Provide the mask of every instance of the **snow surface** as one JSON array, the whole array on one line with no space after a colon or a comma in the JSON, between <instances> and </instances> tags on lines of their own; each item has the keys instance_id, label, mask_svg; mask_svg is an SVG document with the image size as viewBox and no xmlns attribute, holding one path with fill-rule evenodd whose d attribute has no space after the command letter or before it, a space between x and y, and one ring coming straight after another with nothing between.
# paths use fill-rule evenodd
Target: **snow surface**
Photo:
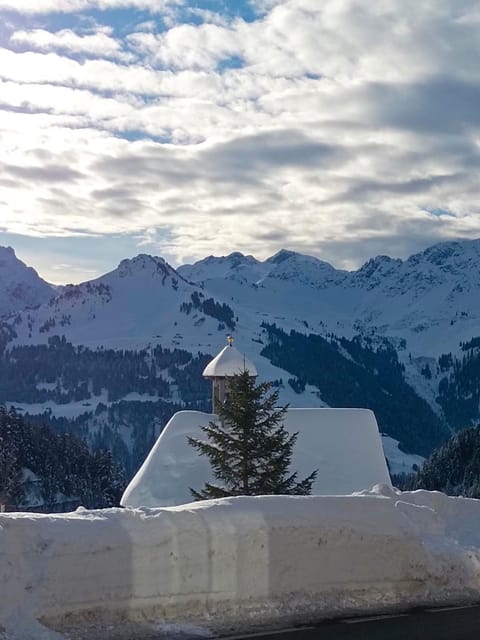
<instances>
[{"instance_id":1,"label":"snow surface","mask_svg":"<svg viewBox=\"0 0 480 640\"><path fill-rule=\"evenodd\" d=\"M407 474L412 473L414 464L418 467L422 467L425 458L419 455L406 453L399 449L399 441L392 438L386 435L382 435L382 444L386 459L388 460L389 467L392 474L399 474L403 473Z\"/></svg>"},{"instance_id":2,"label":"snow surface","mask_svg":"<svg viewBox=\"0 0 480 640\"><path fill-rule=\"evenodd\" d=\"M413 607L477 603L480 597L480 501L423 491L404 494L384 485L349 496L338 496L233 498L159 509L113 509L97 511L80 510L64 515L0 514L0 583L3 587L0 603L0 628L10 640L51 640L62 637L51 628L71 638L140 638L170 628L175 636L183 629L194 629L196 635L246 630L261 626L267 628L326 618L404 610ZM127 624L132 632L128 636L121 633Z\"/></svg>"},{"instance_id":3,"label":"snow surface","mask_svg":"<svg viewBox=\"0 0 480 640\"><path fill-rule=\"evenodd\" d=\"M374 414L368 409L288 409L283 423L289 433L299 433L293 452L291 470L298 471L300 480L318 470L312 493L320 495L337 494L348 494L382 483L391 486L390 479ZM189 502L192 498L190 488L201 489L205 482L213 480L208 460L200 455L187 441L188 436L203 439L201 427L216 419L215 415L192 411L181 411L174 415L163 430L144 463L126 489L121 501L122 506L141 507L154 507L178 505Z\"/></svg>"},{"instance_id":4,"label":"snow surface","mask_svg":"<svg viewBox=\"0 0 480 640\"><path fill-rule=\"evenodd\" d=\"M202 374L206 378L215 377L231 377L241 373L246 370L253 376L257 376L257 371L255 366L245 355L241 353L233 346L227 344L205 368Z\"/></svg>"}]
</instances>

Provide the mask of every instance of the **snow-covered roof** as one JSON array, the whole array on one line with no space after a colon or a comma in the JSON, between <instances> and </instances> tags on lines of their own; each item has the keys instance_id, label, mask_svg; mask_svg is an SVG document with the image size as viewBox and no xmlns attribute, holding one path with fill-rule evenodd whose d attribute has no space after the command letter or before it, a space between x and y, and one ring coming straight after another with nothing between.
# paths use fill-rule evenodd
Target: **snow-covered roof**
<instances>
[{"instance_id":1,"label":"snow-covered roof","mask_svg":"<svg viewBox=\"0 0 480 640\"><path fill-rule=\"evenodd\" d=\"M205 368L202 375L205 377L231 377L243 372L244 370L248 370L251 376L258 376L257 371L255 366L245 355L241 353L233 346L227 344L220 352Z\"/></svg>"},{"instance_id":2,"label":"snow-covered roof","mask_svg":"<svg viewBox=\"0 0 480 640\"><path fill-rule=\"evenodd\" d=\"M313 495L345 495L364 490L376 484L391 485L375 415L368 409L289 408L282 421L285 429L291 435L297 433L298 437L292 455L291 472L298 472L298 478L304 478L317 468L318 472L313 487ZM163 430L144 463L126 489L121 501L122 506L154 508L184 504L193 499L189 487L202 487L207 482L215 482L210 463L189 444L188 437L203 438L202 426L219 419L216 415L193 411L180 411L173 416Z\"/></svg>"}]
</instances>

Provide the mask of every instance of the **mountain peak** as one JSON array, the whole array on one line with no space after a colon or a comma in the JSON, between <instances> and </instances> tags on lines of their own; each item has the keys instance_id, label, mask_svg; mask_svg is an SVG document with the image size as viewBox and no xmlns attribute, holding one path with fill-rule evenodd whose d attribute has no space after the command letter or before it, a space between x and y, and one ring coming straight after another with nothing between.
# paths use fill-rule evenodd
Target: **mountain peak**
<instances>
[{"instance_id":1,"label":"mountain peak","mask_svg":"<svg viewBox=\"0 0 480 640\"><path fill-rule=\"evenodd\" d=\"M215 279L240 278L245 281L255 281L263 275L262 267L262 263L251 255L246 255L237 251L224 256L215 256L211 255L193 264L186 264L179 267L178 273L188 281L195 282L203 285L208 280Z\"/></svg>"},{"instance_id":2,"label":"mountain peak","mask_svg":"<svg viewBox=\"0 0 480 640\"><path fill-rule=\"evenodd\" d=\"M7 268L12 268L16 269L20 268L29 269L36 274L37 272L31 267L29 267L17 257L13 248L9 246L0 246L0 268L4 269Z\"/></svg>"},{"instance_id":3,"label":"mountain peak","mask_svg":"<svg viewBox=\"0 0 480 640\"><path fill-rule=\"evenodd\" d=\"M426 265L430 268L437 268L441 271L454 273L461 272L465 269L474 270L480 266L480 239L474 239L472 240L446 241L434 245L419 253L412 255L405 263L411 266L416 267L422 264Z\"/></svg>"},{"instance_id":4,"label":"mountain peak","mask_svg":"<svg viewBox=\"0 0 480 640\"><path fill-rule=\"evenodd\" d=\"M120 262L116 271L121 278L149 274L152 276L159 275L163 277L178 277L176 270L163 258L158 256L153 256L149 254L138 254L136 257L124 259Z\"/></svg>"},{"instance_id":5,"label":"mountain peak","mask_svg":"<svg viewBox=\"0 0 480 640\"><path fill-rule=\"evenodd\" d=\"M375 273L381 271L383 272L390 269L391 267L398 266L402 264L402 259L395 259L385 255L380 255L370 259L364 263L356 273L365 277L369 277Z\"/></svg>"},{"instance_id":6,"label":"mountain peak","mask_svg":"<svg viewBox=\"0 0 480 640\"><path fill-rule=\"evenodd\" d=\"M272 256L267 259L265 262L275 264L280 264L286 260L301 254L297 254L296 252L289 250L285 249L281 249L276 253Z\"/></svg>"},{"instance_id":7,"label":"mountain peak","mask_svg":"<svg viewBox=\"0 0 480 640\"><path fill-rule=\"evenodd\" d=\"M327 268L335 270L333 266L329 263L311 255L304 254L294 251L285 249L281 249L276 253L265 261L266 264L277 265L277 266L287 262L290 263L295 263L301 265L314 265L317 267Z\"/></svg>"},{"instance_id":8,"label":"mountain peak","mask_svg":"<svg viewBox=\"0 0 480 640\"><path fill-rule=\"evenodd\" d=\"M307 255L284 249L282 249L264 262L272 267L263 282L272 281L283 281L293 283L299 283L317 289L322 289L330 285L335 281L341 280L344 276L344 272L335 269L332 265L313 256Z\"/></svg>"},{"instance_id":9,"label":"mountain peak","mask_svg":"<svg viewBox=\"0 0 480 640\"><path fill-rule=\"evenodd\" d=\"M204 264L215 264L220 263L239 264L243 262L259 262L251 255L246 255L238 251L235 251L225 256L217 256L211 255L194 263L192 266L196 266ZM191 265L183 265L185 266L189 266Z\"/></svg>"},{"instance_id":10,"label":"mountain peak","mask_svg":"<svg viewBox=\"0 0 480 640\"><path fill-rule=\"evenodd\" d=\"M10 246L0 246L0 256L12 257L16 258L16 255L14 249Z\"/></svg>"},{"instance_id":11,"label":"mountain peak","mask_svg":"<svg viewBox=\"0 0 480 640\"><path fill-rule=\"evenodd\" d=\"M141 268L145 268L149 265L166 264L166 261L161 257L148 254L141 253L131 258L127 258L122 260L119 265L126 264L134 266Z\"/></svg>"},{"instance_id":12,"label":"mountain peak","mask_svg":"<svg viewBox=\"0 0 480 640\"><path fill-rule=\"evenodd\" d=\"M55 291L53 286L44 281L32 267L28 267L25 263L18 259L12 247L0 247L0 315L11 313L46 302L53 296Z\"/></svg>"}]
</instances>

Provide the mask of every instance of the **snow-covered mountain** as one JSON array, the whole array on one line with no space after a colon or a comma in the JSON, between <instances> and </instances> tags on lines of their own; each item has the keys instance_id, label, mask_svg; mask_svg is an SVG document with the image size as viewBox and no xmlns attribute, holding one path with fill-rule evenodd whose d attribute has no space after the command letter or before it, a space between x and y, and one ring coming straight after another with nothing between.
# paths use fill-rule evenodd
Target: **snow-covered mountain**
<instances>
[{"instance_id":1,"label":"snow-covered mountain","mask_svg":"<svg viewBox=\"0 0 480 640\"><path fill-rule=\"evenodd\" d=\"M36 271L32 268L27 266L20 260L16 256L14 250L10 247L0 247L0 316L21 310L41 304L49 300L55 294L55 288L40 278Z\"/></svg>"},{"instance_id":2,"label":"snow-covered mountain","mask_svg":"<svg viewBox=\"0 0 480 640\"><path fill-rule=\"evenodd\" d=\"M306 321L312 331L323 333L330 332L349 336L362 333L401 338L407 340L407 349L412 355L435 357L446 351L458 351L460 342L470 338L478 332L480 311L480 240L440 243L403 261L385 256L379 256L368 261L357 271L349 272L339 270L316 258L284 250L263 262L251 263L252 258L237 253L221 258L209 258L198 263L178 268L178 272L204 287L209 293L229 298L240 307L278 316L277 320L284 319L286 324Z\"/></svg>"},{"instance_id":3,"label":"snow-covered mountain","mask_svg":"<svg viewBox=\"0 0 480 640\"><path fill-rule=\"evenodd\" d=\"M192 349L198 347L216 349L223 345L226 332L235 332L244 345L259 336L259 325L266 319L285 329L350 337L360 334L388 338L395 342L404 341L404 351L414 357L436 357L448 351L459 352L460 342L469 340L480 331L480 240L440 243L403 261L383 256L372 258L355 272L342 271L314 257L283 250L263 262L237 252L224 257L211 256L194 264L173 268L161 258L143 255L121 262L117 269L97 279L78 285L69 285L53 298L54 289L16 258L12 249L0 248L0 312L16 311L41 304L40 308L20 314L16 329L17 344L46 342L53 333L61 333L74 343L130 348L145 345L153 340ZM228 326L218 335L219 318L202 312L203 301L210 298L231 308L235 326ZM196 292L199 302L192 304L191 296ZM189 303L192 307L187 314L185 308Z\"/></svg>"},{"instance_id":4,"label":"snow-covered mountain","mask_svg":"<svg viewBox=\"0 0 480 640\"><path fill-rule=\"evenodd\" d=\"M197 333L195 323L200 318L194 313L188 317L179 311L182 303L191 302L191 294L195 293L204 298L204 294L198 286L187 282L162 258L141 254L132 259L124 259L115 270L94 280L77 285L67 285L59 295L35 310L18 314L15 323L16 338L13 344L45 344L52 335L65 335L70 342L94 347L99 346L117 349L124 348L132 349L141 348L152 342L168 345L175 345L181 337L182 330L188 330L192 336ZM219 322L203 315L201 319L207 331L215 330ZM201 343L202 337L195 336L188 343L189 348L208 345Z\"/></svg>"},{"instance_id":5,"label":"snow-covered mountain","mask_svg":"<svg viewBox=\"0 0 480 640\"><path fill-rule=\"evenodd\" d=\"M461 388L468 407L455 415L457 382L445 383L444 377L459 369L453 360L480 332L480 240L442 243L402 261L384 256L374 257L355 272L339 270L317 258L283 250L264 261L236 252L224 257L211 257L175 269L161 258L144 255L122 261L115 270L95 280L63 288L50 300L52 289L23 265L45 296L43 304L12 314L0 327L0 339L8 345L3 357L4 378L0 377L0 400L11 402L32 414L44 414L63 429L75 423L77 431L89 433L92 442L127 449L139 461L171 411L186 406L208 410L209 391L200 374L206 362L224 346L227 334L234 333L237 347L256 363L260 378L275 381L282 401L294 406L369 406L377 412L381 429L412 452L424 454L448 433L447 423L456 427L468 424L478 417L477 391L480 400L480 378ZM11 290L0 280L0 301ZM13 250L3 250L9 260L15 265ZM450 361L439 356L451 352ZM134 432L129 432L132 421L136 421Z\"/></svg>"}]
</instances>

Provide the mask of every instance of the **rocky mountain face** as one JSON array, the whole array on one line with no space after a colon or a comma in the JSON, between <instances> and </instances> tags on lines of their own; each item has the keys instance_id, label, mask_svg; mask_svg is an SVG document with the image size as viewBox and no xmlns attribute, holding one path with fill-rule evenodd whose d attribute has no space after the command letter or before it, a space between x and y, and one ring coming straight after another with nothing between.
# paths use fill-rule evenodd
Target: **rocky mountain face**
<instances>
[{"instance_id":1,"label":"rocky mountain face","mask_svg":"<svg viewBox=\"0 0 480 640\"><path fill-rule=\"evenodd\" d=\"M256 363L260 378L274 381L282 401L294 406L367 406L377 413L380 429L400 442L404 450L424 455L447 438L451 430L469 426L479 418L480 384L480 341L474 341L480 333L480 240L442 243L403 261L382 256L371 259L355 272L342 271L317 258L283 250L263 262L237 252L223 257L211 257L175 269L161 258L143 255L121 262L117 269L97 279L75 286L66 286L51 299L52 289L20 262L26 274L35 275L45 296L38 308L22 309L20 304L0 325L0 402L12 403L35 420L46 421L59 431L72 430L88 440L93 447L108 446L129 473L133 473L170 415L181 407L209 409L210 389L200 375L206 363L224 346L227 334L234 333L237 347ZM7 257L0 292L1 301L19 268L12 250L1 250Z\"/></svg>"},{"instance_id":2,"label":"rocky mountain face","mask_svg":"<svg viewBox=\"0 0 480 640\"><path fill-rule=\"evenodd\" d=\"M16 257L14 250L10 247L0 247L0 316L15 312L47 302L55 294L55 288L39 277L36 271L32 268L27 266Z\"/></svg>"}]
</instances>

